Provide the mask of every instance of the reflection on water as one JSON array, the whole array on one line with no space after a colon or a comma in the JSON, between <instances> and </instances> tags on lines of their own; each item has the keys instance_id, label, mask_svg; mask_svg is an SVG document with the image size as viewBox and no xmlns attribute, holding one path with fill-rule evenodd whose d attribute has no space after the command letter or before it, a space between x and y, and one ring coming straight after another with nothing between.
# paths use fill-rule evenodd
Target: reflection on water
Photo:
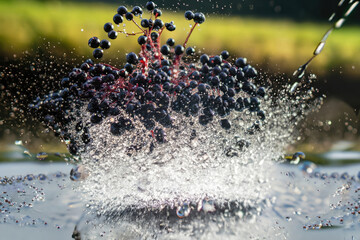
<instances>
[{"instance_id":1,"label":"reflection on water","mask_svg":"<svg viewBox=\"0 0 360 240\"><path fill-rule=\"evenodd\" d=\"M302 161L299 165L287 164L276 164L268 170L271 177L265 180L271 190L265 199L254 202L249 202L221 204L209 199L197 204L187 204L177 207L165 206L161 209L143 209L114 212L104 215L97 215L88 211L88 202L82 200L73 189L80 181L70 181L70 172L80 170L62 163L2 163L0 169L1 183L0 188L0 209L1 221L0 228L3 239L21 239L27 236L39 239L68 239L72 236L77 239L97 239L101 237L105 239L205 239L265 239L340 239L358 239L358 235L360 207L359 194L360 185L358 175L359 164L348 165L335 168L331 166L322 167ZM341 152L325 154L332 161L337 157L341 157ZM348 155L355 156L359 152L342 152L345 159Z\"/></svg>"}]
</instances>

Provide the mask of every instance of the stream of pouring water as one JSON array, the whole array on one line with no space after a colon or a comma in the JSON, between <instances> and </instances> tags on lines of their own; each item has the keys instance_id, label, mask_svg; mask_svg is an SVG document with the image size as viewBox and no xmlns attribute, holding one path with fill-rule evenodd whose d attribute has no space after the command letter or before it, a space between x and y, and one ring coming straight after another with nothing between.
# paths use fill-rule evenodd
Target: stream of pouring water
<instances>
[{"instance_id":1,"label":"stream of pouring water","mask_svg":"<svg viewBox=\"0 0 360 240\"><path fill-rule=\"evenodd\" d=\"M308 66L314 58L320 54L324 48L327 40L331 33L336 29L340 29L343 25L346 20L351 14L359 4L359 1L351 0L340 0L338 4L337 8L333 14L329 17L329 22L333 22L333 25L326 31L321 40L315 49L313 53L313 56L304 64L299 67L293 74L295 81L293 85L290 90L290 93L294 93L300 83L295 79L301 79L304 77L305 71Z\"/></svg>"}]
</instances>

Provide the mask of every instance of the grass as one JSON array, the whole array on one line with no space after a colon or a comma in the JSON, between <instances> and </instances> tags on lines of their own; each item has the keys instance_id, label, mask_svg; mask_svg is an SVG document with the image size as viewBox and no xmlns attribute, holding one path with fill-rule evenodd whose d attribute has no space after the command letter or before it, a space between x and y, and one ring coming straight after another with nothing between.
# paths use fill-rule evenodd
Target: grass
<instances>
[{"instance_id":1,"label":"grass","mask_svg":"<svg viewBox=\"0 0 360 240\"><path fill-rule=\"evenodd\" d=\"M0 1L0 53L5 56L13 56L29 49L40 47L49 48L57 55L61 56L65 53L72 52L77 55L90 57L92 51L87 45L87 41L91 36L107 37L102 30L103 23L111 20L117 6L102 4L61 3L57 1L44 3L29 1L13 0L13 1ZM216 54L225 48L234 56L246 56L254 65L258 64L274 73L280 72L290 73L309 58L322 35L330 24L296 23L291 21L232 17L226 17L211 15L204 24L195 30L189 44L204 52ZM360 28L356 26L349 26L345 24L344 28L336 31L331 35L322 55L317 58L311 66L314 72L320 75L328 73L340 67L344 74L355 79L360 75ZM135 37L128 37L120 36L117 40L112 42L112 48L105 55L104 61L115 60L123 60L126 52L139 50ZM163 21L169 21L174 20L178 29L174 32L165 34L164 41L169 37L173 37L181 44L189 30L189 22L184 19L182 13L164 13ZM137 30L127 22L126 28L128 32Z\"/></svg>"}]
</instances>

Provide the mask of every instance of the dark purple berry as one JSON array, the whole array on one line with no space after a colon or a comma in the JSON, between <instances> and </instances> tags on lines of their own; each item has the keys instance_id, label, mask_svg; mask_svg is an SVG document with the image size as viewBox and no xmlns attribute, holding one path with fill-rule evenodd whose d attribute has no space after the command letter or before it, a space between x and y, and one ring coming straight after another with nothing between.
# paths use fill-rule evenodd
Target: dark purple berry
<instances>
[{"instance_id":1,"label":"dark purple berry","mask_svg":"<svg viewBox=\"0 0 360 240\"><path fill-rule=\"evenodd\" d=\"M141 24L142 27L145 28L149 28L150 26L149 20L147 19L142 19Z\"/></svg>"},{"instance_id":2,"label":"dark purple berry","mask_svg":"<svg viewBox=\"0 0 360 240\"><path fill-rule=\"evenodd\" d=\"M245 58L239 58L235 61L235 64L237 67L241 67L242 68L246 66L247 64L247 59Z\"/></svg>"},{"instance_id":3,"label":"dark purple berry","mask_svg":"<svg viewBox=\"0 0 360 240\"><path fill-rule=\"evenodd\" d=\"M225 130L229 130L231 127L231 122L230 124L229 120L225 119L221 119L220 122L221 127L225 129Z\"/></svg>"},{"instance_id":4,"label":"dark purple berry","mask_svg":"<svg viewBox=\"0 0 360 240\"><path fill-rule=\"evenodd\" d=\"M138 42L140 45L144 45L147 41L147 37L143 35L138 38Z\"/></svg>"},{"instance_id":5,"label":"dark purple berry","mask_svg":"<svg viewBox=\"0 0 360 240\"><path fill-rule=\"evenodd\" d=\"M138 63L138 56L133 52L129 52L131 53L127 54L126 59L128 63L133 64L134 64L134 65Z\"/></svg>"},{"instance_id":6,"label":"dark purple berry","mask_svg":"<svg viewBox=\"0 0 360 240\"><path fill-rule=\"evenodd\" d=\"M93 57L97 59L98 59L102 58L103 54L103 50L98 48L96 48L93 52Z\"/></svg>"},{"instance_id":7,"label":"dark purple berry","mask_svg":"<svg viewBox=\"0 0 360 240\"><path fill-rule=\"evenodd\" d=\"M257 116L261 119L259 120L263 120L261 121L265 120L266 116L265 117L265 112L261 110L257 112Z\"/></svg>"},{"instance_id":8,"label":"dark purple berry","mask_svg":"<svg viewBox=\"0 0 360 240\"><path fill-rule=\"evenodd\" d=\"M193 56L194 54L195 56L195 49L192 47L188 47L186 50L186 54L189 55Z\"/></svg>"},{"instance_id":9,"label":"dark purple berry","mask_svg":"<svg viewBox=\"0 0 360 240\"><path fill-rule=\"evenodd\" d=\"M195 14L191 11L186 11L185 13L185 17L187 20L191 20L194 19Z\"/></svg>"},{"instance_id":10,"label":"dark purple berry","mask_svg":"<svg viewBox=\"0 0 360 240\"><path fill-rule=\"evenodd\" d=\"M166 43L168 46L174 46L175 44L175 40L173 38L169 38Z\"/></svg>"},{"instance_id":11,"label":"dark purple berry","mask_svg":"<svg viewBox=\"0 0 360 240\"><path fill-rule=\"evenodd\" d=\"M154 17L160 17L162 15L162 11L156 8L153 10L153 14L156 16Z\"/></svg>"},{"instance_id":12,"label":"dark purple berry","mask_svg":"<svg viewBox=\"0 0 360 240\"><path fill-rule=\"evenodd\" d=\"M151 38L154 42L155 41L159 38L159 33L155 32L152 32L151 34Z\"/></svg>"},{"instance_id":13,"label":"dark purple berry","mask_svg":"<svg viewBox=\"0 0 360 240\"><path fill-rule=\"evenodd\" d=\"M132 13L131 12L127 12L125 15L125 18L129 21L133 20L133 16L134 17Z\"/></svg>"},{"instance_id":14,"label":"dark purple berry","mask_svg":"<svg viewBox=\"0 0 360 240\"><path fill-rule=\"evenodd\" d=\"M131 13L135 15L136 16L143 14L143 11L141 7L137 6L135 6L132 11Z\"/></svg>"},{"instance_id":15,"label":"dark purple berry","mask_svg":"<svg viewBox=\"0 0 360 240\"><path fill-rule=\"evenodd\" d=\"M230 55L228 51L225 50L221 52L221 55L224 60L228 59Z\"/></svg>"},{"instance_id":16,"label":"dark purple berry","mask_svg":"<svg viewBox=\"0 0 360 240\"><path fill-rule=\"evenodd\" d=\"M88 44L91 48L98 48L100 45L100 41L97 37L93 37L89 39Z\"/></svg>"},{"instance_id":17,"label":"dark purple berry","mask_svg":"<svg viewBox=\"0 0 360 240\"><path fill-rule=\"evenodd\" d=\"M100 47L103 49L109 49L111 45L111 43L107 40L105 39L100 42Z\"/></svg>"},{"instance_id":18,"label":"dark purple berry","mask_svg":"<svg viewBox=\"0 0 360 240\"><path fill-rule=\"evenodd\" d=\"M157 30L155 29L160 29L164 26L164 22L160 19L156 19L154 22L153 27L153 29Z\"/></svg>"},{"instance_id":19,"label":"dark purple berry","mask_svg":"<svg viewBox=\"0 0 360 240\"><path fill-rule=\"evenodd\" d=\"M132 64L128 63L124 65L124 68L129 74L133 72L133 68Z\"/></svg>"},{"instance_id":20,"label":"dark purple berry","mask_svg":"<svg viewBox=\"0 0 360 240\"><path fill-rule=\"evenodd\" d=\"M176 30L176 24L175 26L174 22L169 22L171 23L166 23L165 26L168 31L172 31Z\"/></svg>"},{"instance_id":21,"label":"dark purple berry","mask_svg":"<svg viewBox=\"0 0 360 240\"><path fill-rule=\"evenodd\" d=\"M255 68L254 68L250 66L250 67L247 68L245 72L245 76L248 78L253 78L257 76L258 74Z\"/></svg>"},{"instance_id":22,"label":"dark purple berry","mask_svg":"<svg viewBox=\"0 0 360 240\"><path fill-rule=\"evenodd\" d=\"M160 50L163 55L168 55L170 53L170 49L169 46L165 45L163 45Z\"/></svg>"},{"instance_id":23,"label":"dark purple berry","mask_svg":"<svg viewBox=\"0 0 360 240\"><path fill-rule=\"evenodd\" d=\"M150 1L146 3L146 9L150 11L152 11L156 8L156 4L154 2Z\"/></svg>"},{"instance_id":24,"label":"dark purple berry","mask_svg":"<svg viewBox=\"0 0 360 240\"><path fill-rule=\"evenodd\" d=\"M123 17L119 14L115 14L113 18L114 23L118 25L119 24L123 22Z\"/></svg>"},{"instance_id":25,"label":"dark purple berry","mask_svg":"<svg viewBox=\"0 0 360 240\"><path fill-rule=\"evenodd\" d=\"M108 33L108 37L111 39L116 39L118 35L119 34L115 31L113 30Z\"/></svg>"},{"instance_id":26,"label":"dark purple berry","mask_svg":"<svg viewBox=\"0 0 360 240\"><path fill-rule=\"evenodd\" d=\"M257 94L259 97L265 97L266 92L264 88L262 87L260 87L259 89L258 87Z\"/></svg>"},{"instance_id":27,"label":"dark purple berry","mask_svg":"<svg viewBox=\"0 0 360 240\"><path fill-rule=\"evenodd\" d=\"M194 17L193 18L195 23L202 24L204 22L205 22L206 19L204 14L202 13L195 13Z\"/></svg>"},{"instance_id":28,"label":"dark purple berry","mask_svg":"<svg viewBox=\"0 0 360 240\"><path fill-rule=\"evenodd\" d=\"M184 47L181 45L177 45L175 48L175 53L176 55L180 55L184 53Z\"/></svg>"},{"instance_id":29,"label":"dark purple berry","mask_svg":"<svg viewBox=\"0 0 360 240\"><path fill-rule=\"evenodd\" d=\"M203 54L200 58L200 62L203 64L205 64L209 62L210 60L209 56L207 54Z\"/></svg>"},{"instance_id":30,"label":"dark purple berry","mask_svg":"<svg viewBox=\"0 0 360 240\"><path fill-rule=\"evenodd\" d=\"M123 15L127 13L128 11L126 7L124 6L120 6L117 10L118 14Z\"/></svg>"},{"instance_id":31,"label":"dark purple berry","mask_svg":"<svg viewBox=\"0 0 360 240\"><path fill-rule=\"evenodd\" d=\"M105 23L104 27L104 31L107 32L109 32L114 29L114 27L112 23L108 22L109 23Z\"/></svg>"}]
</instances>

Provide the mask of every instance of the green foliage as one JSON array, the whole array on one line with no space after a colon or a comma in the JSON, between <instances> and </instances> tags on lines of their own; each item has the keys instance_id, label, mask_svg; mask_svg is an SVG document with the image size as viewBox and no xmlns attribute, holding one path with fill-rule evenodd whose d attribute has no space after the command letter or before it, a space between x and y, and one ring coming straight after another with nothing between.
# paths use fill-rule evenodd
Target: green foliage
<instances>
[{"instance_id":1,"label":"green foliage","mask_svg":"<svg viewBox=\"0 0 360 240\"><path fill-rule=\"evenodd\" d=\"M45 51L50 50L59 57L72 52L76 55L90 57L92 51L87 45L88 39L93 36L107 38L102 29L104 23L111 20L117 6L104 4L93 3L89 4L54 1L41 2L27 1L0 1L0 55L10 57L32 48L40 48ZM196 46L196 50L216 54L226 48L234 57L241 56L247 56L254 65L259 64L273 72L285 72L290 73L310 57L313 51L322 35L329 26L329 24L300 23L284 20L276 20L218 16L212 15L207 17L207 21L195 30L188 45ZM346 26L342 29L335 31L330 37L322 55L317 58L311 66L317 74L329 73L335 67L342 66L344 73L352 77L360 75L360 69L352 66L359 66L360 60L360 28L356 26ZM140 51L135 37L120 35L117 40L113 41L110 50L105 51L104 61L112 60L116 64L121 63L126 53L130 51ZM165 32L163 39L164 43L168 37L174 37L178 43L183 43L191 23L185 20L182 13L170 14L165 13L162 19L166 22L174 20L178 29L174 32ZM127 22L126 28L128 32L137 31L131 23Z\"/></svg>"}]
</instances>

